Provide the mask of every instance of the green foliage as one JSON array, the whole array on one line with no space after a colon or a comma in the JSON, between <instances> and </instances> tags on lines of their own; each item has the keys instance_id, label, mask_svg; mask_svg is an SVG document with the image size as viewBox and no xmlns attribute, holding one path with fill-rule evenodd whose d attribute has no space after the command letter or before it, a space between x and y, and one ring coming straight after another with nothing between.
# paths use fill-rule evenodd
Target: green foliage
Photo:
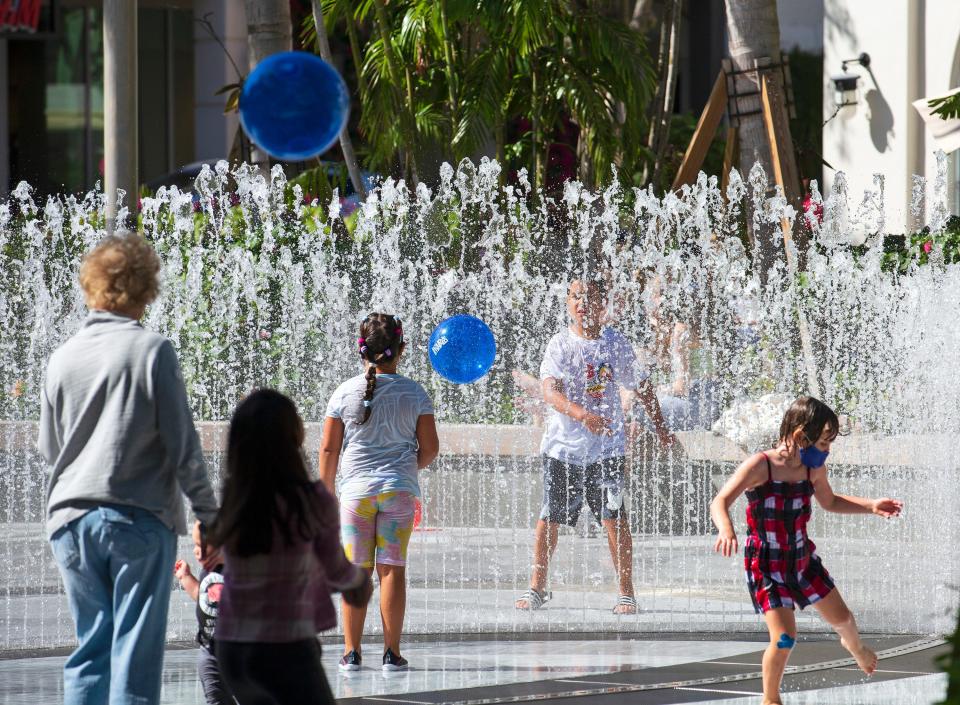
<instances>
[{"instance_id":1,"label":"green foliage","mask_svg":"<svg viewBox=\"0 0 960 705\"><path fill-rule=\"evenodd\" d=\"M643 34L630 28L603 3L562 0L509 0L493 3L478 3L467 0L366 0L324 0L323 9L329 32L340 31L344 24L366 38L360 58L360 130L366 145L367 168L389 172L407 156L453 162L493 147L506 170L535 166L534 182L544 183L548 147L571 121L577 126L581 143L581 178L589 184L608 177L608 165L616 163L626 175L639 172L648 156L645 146L648 105L654 93L654 73ZM312 15L305 18L302 35L306 44L316 35ZM380 14L386 18L386 33L377 25ZM413 125L414 135L406 134L405 124Z\"/></svg>"},{"instance_id":2,"label":"green foliage","mask_svg":"<svg viewBox=\"0 0 960 705\"><path fill-rule=\"evenodd\" d=\"M945 120L951 119L960 118L960 91L949 96L937 98L928 101L928 105L932 110L933 113Z\"/></svg>"},{"instance_id":3,"label":"green foliage","mask_svg":"<svg viewBox=\"0 0 960 705\"><path fill-rule=\"evenodd\" d=\"M791 122L791 134L797 153L797 166L801 178L816 179L822 183L823 90L822 84L823 68L823 55L803 51L795 48L789 55L796 116Z\"/></svg>"},{"instance_id":4,"label":"green foliage","mask_svg":"<svg viewBox=\"0 0 960 705\"><path fill-rule=\"evenodd\" d=\"M657 193L664 193L670 189L682 162L686 147L689 145L695 131L699 116L692 113L683 113L672 116L667 149L664 156L665 163L661 172L660 182L653 185ZM722 130L718 130L705 157L701 170L708 175L722 174L725 143ZM636 173L626 180L636 183L640 180L640 174Z\"/></svg>"},{"instance_id":5,"label":"green foliage","mask_svg":"<svg viewBox=\"0 0 960 705\"><path fill-rule=\"evenodd\" d=\"M908 235L889 235L884 237L884 248L883 263L886 270L904 273L913 265L925 265L935 262L945 264L960 263L960 216L952 216L948 220L943 232L931 234L929 227Z\"/></svg>"},{"instance_id":6,"label":"green foliage","mask_svg":"<svg viewBox=\"0 0 960 705\"><path fill-rule=\"evenodd\" d=\"M938 705L960 705L960 621L958 627L946 640L951 646L950 652L942 655L937 659L938 664L948 675L946 698Z\"/></svg>"},{"instance_id":7,"label":"green foliage","mask_svg":"<svg viewBox=\"0 0 960 705\"><path fill-rule=\"evenodd\" d=\"M335 187L342 195L346 190L349 177L345 163L323 163L317 166L306 170L288 181L289 190L292 194L292 187L297 186L301 187L304 198L309 202L315 199L322 205L328 204L332 198Z\"/></svg>"}]
</instances>

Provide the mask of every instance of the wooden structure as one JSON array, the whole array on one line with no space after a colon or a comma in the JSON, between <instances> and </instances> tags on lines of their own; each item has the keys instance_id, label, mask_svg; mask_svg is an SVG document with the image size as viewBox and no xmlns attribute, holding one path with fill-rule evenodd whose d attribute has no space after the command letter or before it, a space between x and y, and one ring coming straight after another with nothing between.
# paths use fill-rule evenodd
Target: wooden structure
<instances>
[{"instance_id":1,"label":"wooden structure","mask_svg":"<svg viewBox=\"0 0 960 705\"><path fill-rule=\"evenodd\" d=\"M730 125L727 130L721 186L725 190L731 169L737 165L739 148L738 126L740 118L758 112L762 114L769 143L774 182L781 187L788 202L800 213L802 195L795 153L789 131L789 120L792 116L792 92L787 55L782 55L777 65L765 57L756 61L753 69L735 70L729 59L725 59L684 156L672 186L675 191L685 185L694 183L701 168L724 115L730 115ZM744 74L754 74L757 88L754 92L737 91L736 78ZM796 233L785 220L782 227L786 255L790 259L792 249L788 245L791 239L803 235L798 229ZM759 109L754 111L742 111L741 100L752 97L759 98ZM782 81L772 80L775 70L781 74Z\"/></svg>"},{"instance_id":2,"label":"wooden structure","mask_svg":"<svg viewBox=\"0 0 960 705\"><path fill-rule=\"evenodd\" d=\"M752 69L736 70L729 59L725 59L695 130L672 186L674 191L695 182L724 114L728 114L731 123L727 130L721 186L725 193L731 169L737 165L740 117L762 113L770 152L774 183L780 187L786 199L798 215L793 224L784 218L781 222L784 255L789 268L803 269L806 231L802 226L802 193L795 153L788 122L794 114L788 56L781 53L780 63L775 64L767 57L757 59ZM820 386L815 367L812 341L807 322L802 313L798 312L798 334L810 392L820 397ZM736 77L752 74L756 89L751 91L738 90ZM743 110L743 100L756 102L758 97L760 106L754 110ZM793 262L795 250L801 261ZM782 80L774 80L777 71Z\"/></svg>"}]
</instances>

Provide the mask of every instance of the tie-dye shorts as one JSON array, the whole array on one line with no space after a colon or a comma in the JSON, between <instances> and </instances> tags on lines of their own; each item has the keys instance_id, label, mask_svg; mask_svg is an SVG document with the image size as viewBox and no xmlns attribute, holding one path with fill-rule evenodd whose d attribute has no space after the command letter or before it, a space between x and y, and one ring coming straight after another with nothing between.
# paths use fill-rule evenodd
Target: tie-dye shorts
<instances>
[{"instance_id":1,"label":"tie-dye shorts","mask_svg":"<svg viewBox=\"0 0 960 705\"><path fill-rule=\"evenodd\" d=\"M340 499L340 516L342 541L347 558L356 565L367 568L373 568L375 563L401 566L405 565L407 550L414 522L416 496L408 492L385 492L372 496L354 499Z\"/></svg>"}]
</instances>

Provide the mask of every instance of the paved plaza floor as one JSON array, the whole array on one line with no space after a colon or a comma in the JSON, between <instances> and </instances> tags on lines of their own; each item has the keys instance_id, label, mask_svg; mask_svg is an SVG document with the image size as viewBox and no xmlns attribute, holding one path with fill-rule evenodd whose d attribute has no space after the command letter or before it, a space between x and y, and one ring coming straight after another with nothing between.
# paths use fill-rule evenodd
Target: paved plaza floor
<instances>
[{"instance_id":1,"label":"paved plaza floor","mask_svg":"<svg viewBox=\"0 0 960 705\"><path fill-rule=\"evenodd\" d=\"M325 666L336 696L346 705L438 705L442 703L473 705L557 700L567 705L586 703L619 703L656 704L679 703L759 703L759 666L764 642L755 634L721 636L704 634L642 638L547 638L435 640L420 638L405 644L404 651L412 666L406 673L383 674L379 667L379 647L373 638L368 648L368 661L359 673L339 674L335 665L341 649L336 641L325 644ZM800 640L784 682L785 702L795 705L929 705L944 697L945 681L932 660L946 648L939 641L908 636L871 638L867 641L881 654L880 668L872 678L864 677L834 640L817 635ZM51 705L62 702L61 671L64 655L0 659L0 705ZM163 705L201 705L204 701L196 675L196 649L182 646L168 649L164 667Z\"/></svg>"}]
</instances>

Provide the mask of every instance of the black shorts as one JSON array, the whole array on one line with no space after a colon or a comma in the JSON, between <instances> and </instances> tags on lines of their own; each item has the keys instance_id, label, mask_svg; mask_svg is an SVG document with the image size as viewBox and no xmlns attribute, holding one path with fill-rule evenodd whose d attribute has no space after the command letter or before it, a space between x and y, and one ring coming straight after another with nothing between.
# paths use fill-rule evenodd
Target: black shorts
<instances>
[{"instance_id":1,"label":"black shorts","mask_svg":"<svg viewBox=\"0 0 960 705\"><path fill-rule=\"evenodd\" d=\"M556 524L576 525L585 500L597 522L616 519L625 514L626 491L625 482L625 457L619 456L583 466L563 462L544 455L543 460L544 479L543 486L543 500L540 519Z\"/></svg>"}]
</instances>

